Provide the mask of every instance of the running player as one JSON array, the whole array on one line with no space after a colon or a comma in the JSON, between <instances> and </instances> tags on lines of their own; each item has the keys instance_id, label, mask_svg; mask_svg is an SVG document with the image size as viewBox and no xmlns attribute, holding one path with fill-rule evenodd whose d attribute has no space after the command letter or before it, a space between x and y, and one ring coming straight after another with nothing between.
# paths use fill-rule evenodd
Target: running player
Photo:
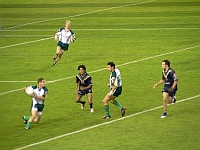
<instances>
[{"instance_id":1,"label":"running player","mask_svg":"<svg viewBox=\"0 0 200 150\"><path fill-rule=\"evenodd\" d=\"M167 115L167 104L170 103L176 103L176 99L175 95L177 90L178 78L175 72L171 67L170 69L170 61L168 60L163 60L162 63L162 67L163 69L162 74L162 78L158 83L154 84L153 88L155 88L159 85L163 83L165 83L164 86L163 90L162 88L163 100L163 104L164 112L162 116L161 117L161 118L165 118Z\"/></svg>"},{"instance_id":2,"label":"running player","mask_svg":"<svg viewBox=\"0 0 200 150\"><path fill-rule=\"evenodd\" d=\"M73 31L70 28L71 22L68 20L67 20L64 28L60 28L56 33L55 35L55 39L57 42L56 54L55 55L53 58L54 62L53 61L53 65L56 65L57 63L61 58L64 52L68 50L69 45L72 40L72 42L76 41L75 35Z\"/></svg>"},{"instance_id":3,"label":"running player","mask_svg":"<svg viewBox=\"0 0 200 150\"><path fill-rule=\"evenodd\" d=\"M122 81L120 72L116 67L115 69L115 64L113 62L109 62L107 63L108 71L111 72L110 79L110 83L106 86L110 87L110 91L105 97L103 100L104 110L105 108L106 115L102 117L102 119L106 119L111 118L109 110L109 106L108 103L109 101L118 107L121 110L122 118L125 114L126 108L124 107L116 100L114 99L117 97L120 95L121 95L122 89Z\"/></svg>"},{"instance_id":4,"label":"running player","mask_svg":"<svg viewBox=\"0 0 200 150\"><path fill-rule=\"evenodd\" d=\"M43 78L39 78L38 80L38 84L34 86L31 87L34 89L34 94L30 95L30 96L32 99L31 112L31 116L23 116L22 119L24 120L24 124L27 124L25 128L25 129L29 130L32 123L33 122L38 123L40 121L42 113L44 106L44 101L47 96L48 90L45 86L45 79ZM24 89L25 91L27 87L25 87Z\"/></svg>"},{"instance_id":5,"label":"running player","mask_svg":"<svg viewBox=\"0 0 200 150\"><path fill-rule=\"evenodd\" d=\"M75 91L76 95L76 103L81 103L81 109L83 109L85 105L86 101L81 100L82 96L86 94L87 96L90 108L90 112L94 112L92 100L92 87L93 85L92 78L86 71L86 67L84 65L80 65L79 67L78 65L79 74L76 75L76 87Z\"/></svg>"}]
</instances>

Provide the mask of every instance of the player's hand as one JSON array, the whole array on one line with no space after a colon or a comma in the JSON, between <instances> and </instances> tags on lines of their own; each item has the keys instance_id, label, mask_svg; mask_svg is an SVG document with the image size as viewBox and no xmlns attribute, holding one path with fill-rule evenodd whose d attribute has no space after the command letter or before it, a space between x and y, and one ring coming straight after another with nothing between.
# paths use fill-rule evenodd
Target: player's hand
<instances>
[{"instance_id":1,"label":"player's hand","mask_svg":"<svg viewBox=\"0 0 200 150\"><path fill-rule=\"evenodd\" d=\"M76 39L73 35L71 38L72 42L75 42L76 40Z\"/></svg>"},{"instance_id":2,"label":"player's hand","mask_svg":"<svg viewBox=\"0 0 200 150\"><path fill-rule=\"evenodd\" d=\"M110 84L107 84L107 87L110 87Z\"/></svg>"},{"instance_id":3,"label":"player's hand","mask_svg":"<svg viewBox=\"0 0 200 150\"><path fill-rule=\"evenodd\" d=\"M23 87L25 88L22 90L26 91L27 87Z\"/></svg>"},{"instance_id":4,"label":"player's hand","mask_svg":"<svg viewBox=\"0 0 200 150\"><path fill-rule=\"evenodd\" d=\"M173 92L173 88L170 88L168 89L169 93Z\"/></svg>"},{"instance_id":5,"label":"player's hand","mask_svg":"<svg viewBox=\"0 0 200 150\"><path fill-rule=\"evenodd\" d=\"M153 88L156 88L158 85L159 84L154 84Z\"/></svg>"},{"instance_id":6,"label":"player's hand","mask_svg":"<svg viewBox=\"0 0 200 150\"><path fill-rule=\"evenodd\" d=\"M80 86L80 90L85 90L86 88L82 86Z\"/></svg>"}]
</instances>

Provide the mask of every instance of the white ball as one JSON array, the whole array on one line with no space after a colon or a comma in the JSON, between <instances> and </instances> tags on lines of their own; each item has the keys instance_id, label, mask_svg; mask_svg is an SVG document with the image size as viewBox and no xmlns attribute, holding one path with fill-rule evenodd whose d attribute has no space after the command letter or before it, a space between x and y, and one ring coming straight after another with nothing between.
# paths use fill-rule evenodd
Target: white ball
<instances>
[{"instance_id":1,"label":"white ball","mask_svg":"<svg viewBox=\"0 0 200 150\"><path fill-rule=\"evenodd\" d=\"M34 93L34 91L32 87L30 86L28 86L25 91L28 95L29 93L29 95Z\"/></svg>"}]
</instances>

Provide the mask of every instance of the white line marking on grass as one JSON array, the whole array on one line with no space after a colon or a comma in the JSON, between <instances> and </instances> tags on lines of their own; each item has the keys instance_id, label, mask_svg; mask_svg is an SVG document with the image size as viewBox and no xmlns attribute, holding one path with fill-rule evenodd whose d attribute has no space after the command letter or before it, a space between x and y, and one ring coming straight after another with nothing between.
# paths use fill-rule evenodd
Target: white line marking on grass
<instances>
[{"instance_id":1,"label":"white line marking on grass","mask_svg":"<svg viewBox=\"0 0 200 150\"><path fill-rule=\"evenodd\" d=\"M24 26L34 24L45 22L56 20L62 19L65 18L72 18L81 16L95 13L109 10L121 8L126 7L139 5L152 2L156 0L150 0L148 1L142 2L130 4L119 6L107 8L103 9L90 12L80 14L69 16L64 17L56 18L45 20L33 22L24 24L11 27L5 28L6 29L10 29Z\"/></svg>"},{"instance_id":2,"label":"white line marking on grass","mask_svg":"<svg viewBox=\"0 0 200 150\"><path fill-rule=\"evenodd\" d=\"M132 28L126 29L121 29L123 28L117 29L104 29L106 28L102 29L77 29L73 28L73 30L80 31L116 31L114 30L118 31L120 30L127 31L125 30L130 31L132 30L135 31L140 30L138 31L142 30L140 31L145 30L199 30L200 28L177 28L179 27L175 28L171 27L173 28L134 28L130 29ZM27 29L23 29L25 30L1 30L3 33L3 31L6 32L16 32L14 31L19 32L29 32L34 31L32 32L39 31L37 32L43 31L44 31L45 30L36 29L29 29L31 30ZM47 31L56 31L53 29L45 29L46 32Z\"/></svg>"},{"instance_id":3,"label":"white line marking on grass","mask_svg":"<svg viewBox=\"0 0 200 150\"><path fill-rule=\"evenodd\" d=\"M22 83L33 82L38 82L36 81L0 81L0 82L5 83L21 83L24 82Z\"/></svg>"},{"instance_id":4,"label":"white line marking on grass","mask_svg":"<svg viewBox=\"0 0 200 150\"><path fill-rule=\"evenodd\" d=\"M54 137L43 141L31 144L28 145L20 148L14 149L16 150L20 150L34 146L49 142L55 140L65 137L75 134L85 131L95 128L109 124L119 121L124 119L129 118L145 113L150 112L161 108L164 106L160 106L150 109L146 110L136 113L133 114L128 116L124 116L124 117L113 120L103 123L92 126L79 130L69 133L64 134L59 136ZM198 95L191 97L187 98L177 101L177 103L179 103L193 99L200 97L200 95ZM171 103L170 105L172 105Z\"/></svg>"},{"instance_id":5,"label":"white line marking on grass","mask_svg":"<svg viewBox=\"0 0 200 150\"><path fill-rule=\"evenodd\" d=\"M48 37L52 36L53 38L53 34L51 35L0 35L0 37ZM30 32L30 31L29 30L29 32Z\"/></svg>"},{"instance_id":6,"label":"white line marking on grass","mask_svg":"<svg viewBox=\"0 0 200 150\"><path fill-rule=\"evenodd\" d=\"M55 38L52 36L52 37L41 39L27 42L17 44L13 45L6 46L2 47L0 47L0 49L3 49L17 46L21 45L30 44L28 43L33 43L46 40L53 38L51 39Z\"/></svg>"},{"instance_id":7,"label":"white line marking on grass","mask_svg":"<svg viewBox=\"0 0 200 150\"><path fill-rule=\"evenodd\" d=\"M199 48L200 46L200 45L195 46L191 47L190 47L179 50L166 53L162 54L149 57L138 60L133 61L125 63L118 65L116 65L116 67L123 66L139 62L155 58L162 56L171 54L180 52L196 48ZM69 76L71 77L67 77L51 81L47 81L47 84L53 83L55 82L62 81L67 79L74 78L74 76ZM15 90L8 91L6 92L0 93L0 96L3 95L14 92L21 90L23 89L17 89ZM93 73L105 70L108 68L103 68L101 69L100 69L88 72L89 73ZM4 82L2 81L0 81L0 82Z\"/></svg>"},{"instance_id":8,"label":"white line marking on grass","mask_svg":"<svg viewBox=\"0 0 200 150\"><path fill-rule=\"evenodd\" d=\"M137 31L150 30L187 30L185 29L189 30L194 29L194 30L199 29L200 29L200 28L143 28L139 29L75 29L73 30L89 31L114 31L121 30L128 31L133 30ZM50 37L42 39L26 42L13 45L6 46L2 47L0 47L0 49L2 49L18 46L22 45L27 44L43 41L55 38L53 36L53 34L52 37ZM44 37L51 36L51 35L1 35L1 37L42 37L42 36ZM1 30L4 31L29 31L27 32L34 31L40 31L40 30ZM42 31L44 30L41 30L41 32ZM48 30L51 31L53 30ZM46 29L45 31L47 31Z\"/></svg>"}]
</instances>

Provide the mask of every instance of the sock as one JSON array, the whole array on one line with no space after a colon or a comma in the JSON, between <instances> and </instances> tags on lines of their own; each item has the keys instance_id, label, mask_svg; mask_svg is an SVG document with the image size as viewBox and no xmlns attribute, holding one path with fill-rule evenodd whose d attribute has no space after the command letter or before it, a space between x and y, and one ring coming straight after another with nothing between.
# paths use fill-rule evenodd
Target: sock
<instances>
[{"instance_id":1,"label":"sock","mask_svg":"<svg viewBox=\"0 0 200 150\"><path fill-rule=\"evenodd\" d=\"M89 103L91 109L92 107L93 109L93 103Z\"/></svg>"},{"instance_id":2,"label":"sock","mask_svg":"<svg viewBox=\"0 0 200 150\"><path fill-rule=\"evenodd\" d=\"M121 111L123 107L122 106L117 100L114 100L113 104L117 106L119 108L120 108Z\"/></svg>"},{"instance_id":3,"label":"sock","mask_svg":"<svg viewBox=\"0 0 200 150\"><path fill-rule=\"evenodd\" d=\"M109 106L107 105L105 105L104 108L106 112L106 116L110 116L109 110Z\"/></svg>"},{"instance_id":4,"label":"sock","mask_svg":"<svg viewBox=\"0 0 200 150\"><path fill-rule=\"evenodd\" d=\"M30 116L25 116L25 118L24 118L26 121L29 120Z\"/></svg>"},{"instance_id":5,"label":"sock","mask_svg":"<svg viewBox=\"0 0 200 150\"><path fill-rule=\"evenodd\" d=\"M86 103L82 100L80 100L79 103L83 104Z\"/></svg>"},{"instance_id":6,"label":"sock","mask_svg":"<svg viewBox=\"0 0 200 150\"><path fill-rule=\"evenodd\" d=\"M32 122L27 122L27 123L26 127L29 128L30 128Z\"/></svg>"}]
</instances>

